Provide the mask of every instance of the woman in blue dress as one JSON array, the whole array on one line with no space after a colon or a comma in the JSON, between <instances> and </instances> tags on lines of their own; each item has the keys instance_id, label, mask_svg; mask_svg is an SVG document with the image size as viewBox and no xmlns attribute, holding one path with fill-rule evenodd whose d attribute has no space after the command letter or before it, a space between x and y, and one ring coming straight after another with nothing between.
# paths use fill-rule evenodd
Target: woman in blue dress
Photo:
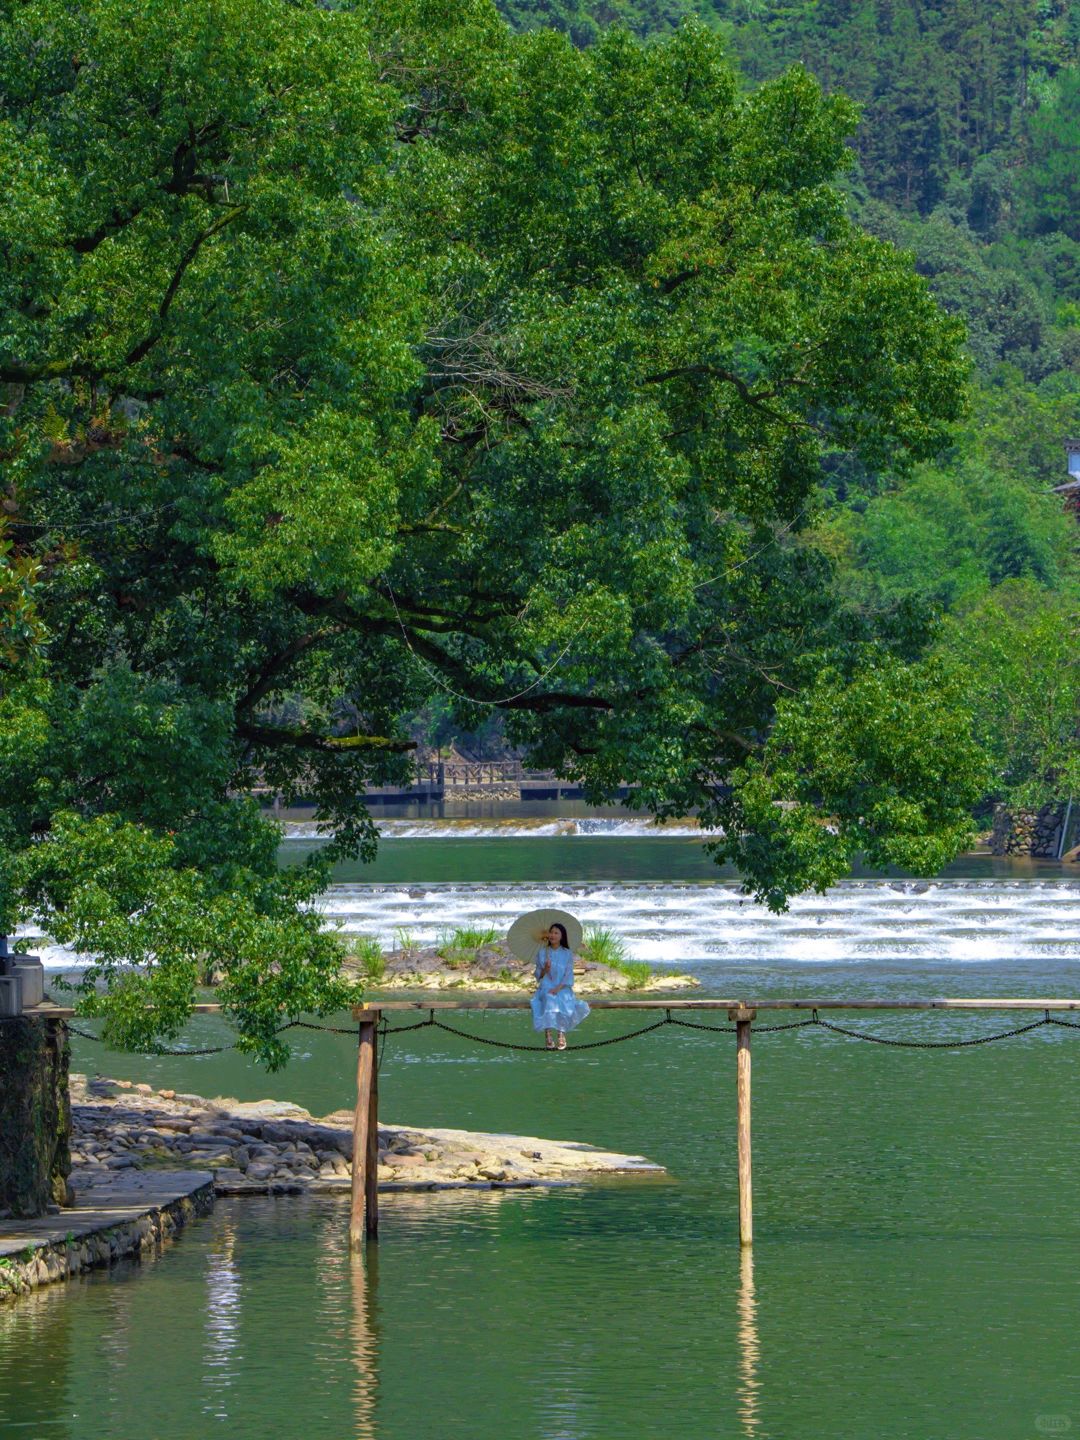
<instances>
[{"instance_id":1,"label":"woman in blue dress","mask_svg":"<svg viewBox=\"0 0 1080 1440\"><path fill-rule=\"evenodd\" d=\"M534 972L539 985L531 1001L534 1029L544 1031L547 1049L566 1050L566 1032L581 1022L589 1012L588 1004L575 996L573 989L573 973L574 957L569 947L566 928L556 922L549 929L546 941L536 952ZM558 1032L557 1047L553 1032Z\"/></svg>"}]
</instances>

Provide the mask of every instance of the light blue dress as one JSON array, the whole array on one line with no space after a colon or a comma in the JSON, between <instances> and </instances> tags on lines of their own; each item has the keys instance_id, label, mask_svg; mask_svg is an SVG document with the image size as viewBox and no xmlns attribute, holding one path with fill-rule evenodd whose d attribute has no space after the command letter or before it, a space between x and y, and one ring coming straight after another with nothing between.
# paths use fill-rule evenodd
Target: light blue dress
<instances>
[{"instance_id":1,"label":"light blue dress","mask_svg":"<svg viewBox=\"0 0 1080 1440\"><path fill-rule=\"evenodd\" d=\"M534 968L538 986L531 1003L534 1028L538 1031L549 1029L566 1032L574 1028L588 1015L590 1006L573 993L573 956L571 950L560 946L557 950L542 946L537 951ZM550 974L543 974L544 966L550 957ZM554 996L550 993L555 986L563 986Z\"/></svg>"}]
</instances>

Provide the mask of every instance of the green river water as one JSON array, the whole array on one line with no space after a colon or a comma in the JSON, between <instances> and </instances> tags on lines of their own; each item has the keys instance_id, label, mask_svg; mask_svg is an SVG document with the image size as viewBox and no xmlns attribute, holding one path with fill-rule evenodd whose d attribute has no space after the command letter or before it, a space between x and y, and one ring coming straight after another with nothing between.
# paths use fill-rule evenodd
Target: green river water
<instances>
[{"instance_id":1,"label":"green river water","mask_svg":"<svg viewBox=\"0 0 1080 1440\"><path fill-rule=\"evenodd\" d=\"M890 1050L807 1029L754 1039L755 1243L751 1260L736 1243L733 1037L669 1030L576 1057L502 1053L427 1030L388 1043L380 1083L384 1119L573 1138L648 1156L668 1167L670 1177L563 1189L384 1196L380 1242L365 1258L349 1258L343 1199L227 1199L154 1259L45 1289L0 1313L0 1434L86 1440L196 1440L200 1437L402 1440L466 1436L479 1440L615 1440L840 1437L858 1440L1005 1440L1080 1432L1080 1104L1080 1032L1046 1028L1009 1041L957 1051ZM1080 884L1057 871L973 866L929 887L877 880L854 881L776 921L740 906L733 887L697 874L697 845L683 840L506 840L499 871L467 841L397 841L378 884L343 875L327 911L372 927L524 908L543 893L625 922L637 952L696 971L712 994L1073 994L1078 991ZM352 1037L302 1032L289 1069L269 1078L235 1056L120 1058L79 1040L75 1066L205 1093L292 1098L323 1114L351 1101L356 1050ZM859 1028L915 1038L969 1038L1021 1022L1005 1016L873 1016ZM529 1038L524 1017L470 1016L459 1022L485 1035ZM633 1026L617 1014L589 1017L590 1040ZM212 1043L217 1021L193 1024L189 1043Z\"/></svg>"}]
</instances>

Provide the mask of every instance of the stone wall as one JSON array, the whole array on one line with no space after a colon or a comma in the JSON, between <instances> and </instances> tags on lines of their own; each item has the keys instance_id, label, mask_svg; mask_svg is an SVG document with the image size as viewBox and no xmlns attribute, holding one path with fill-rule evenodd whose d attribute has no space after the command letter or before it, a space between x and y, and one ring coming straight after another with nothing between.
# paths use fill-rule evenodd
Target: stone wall
<instances>
[{"instance_id":1,"label":"stone wall","mask_svg":"<svg viewBox=\"0 0 1080 1440\"><path fill-rule=\"evenodd\" d=\"M1036 810L1010 811L1000 804L995 808L990 846L994 855L1024 855L1042 858L1056 858L1061 837L1061 829L1064 818L1065 806L1050 804Z\"/></svg>"},{"instance_id":2,"label":"stone wall","mask_svg":"<svg viewBox=\"0 0 1080 1440\"><path fill-rule=\"evenodd\" d=\"M69 1198L67 1178L71 1168L70 1150L69 1051L67 1026L61 1021L26 1016L0 1022L0 1216L32 1217L44 1214L50 1204L65 1204Z\"/></svg>"},{"instance_id":3,"label":"stone wall","mask_svg":"<svg viewBox=\"0 0 1080 1440\"><path fill-rule=\"evenodd\" d=\"M72 1236L63 1240L28 1244L24 1255L0 1259L0 1303L14 1300L43 1285L72 1277L89 1268L105 1265L125 1256L142 1255L146 1249L160 1247L191 1219L210 1213L214 1204L214 1186L208 1181L190 1195L181 1196L134 1219L79 1237Z\"/></svg>"}]
</instances>

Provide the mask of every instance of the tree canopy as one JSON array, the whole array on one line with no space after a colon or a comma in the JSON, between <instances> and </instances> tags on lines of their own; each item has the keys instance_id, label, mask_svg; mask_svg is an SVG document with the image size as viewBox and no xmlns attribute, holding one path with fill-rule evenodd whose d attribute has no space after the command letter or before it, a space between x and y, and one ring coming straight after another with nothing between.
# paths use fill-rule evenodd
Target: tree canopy
<instances>
[{"instance_id":1,"label":"tree canopy","mask_svg":"<svg viewBox=\"0 0 1080 1440\"><path fill-rule=\"evenodd\" d=\"M637 803L660 816L698 807L756 895L773 903L844 873L854 853L931 868L962 843L985 774L959 709L924 684L922 620L901 604L849 604L811 524L829 471L841 462L901 471L938 450L963 407L962 327L941 312L908 257L851 223L840 187L856 112L797 67L743 95L716 36L693 21L648 46L616 27L585 53L550 31L513 35L490 6L469 0L385 0L361 7L251 0L148 7L131 0L0 5L0 370L7 534L0 560L4 647L0 652L0 925L36 914L50 933L100 957L86 996L122 1041L177 1033L201 969L214 968L243 1045L275 1063L282 1016L338 1006L350 994L314 904L334 859L373 851L364 786L406 772L411 746L402 719L435 698L474 722L501 710L513 738L602 797L631 779ZM313 798L330 843L301 868L278 872L275 828L246 794L255 780Z\"/></svg>"}]
</instances>

